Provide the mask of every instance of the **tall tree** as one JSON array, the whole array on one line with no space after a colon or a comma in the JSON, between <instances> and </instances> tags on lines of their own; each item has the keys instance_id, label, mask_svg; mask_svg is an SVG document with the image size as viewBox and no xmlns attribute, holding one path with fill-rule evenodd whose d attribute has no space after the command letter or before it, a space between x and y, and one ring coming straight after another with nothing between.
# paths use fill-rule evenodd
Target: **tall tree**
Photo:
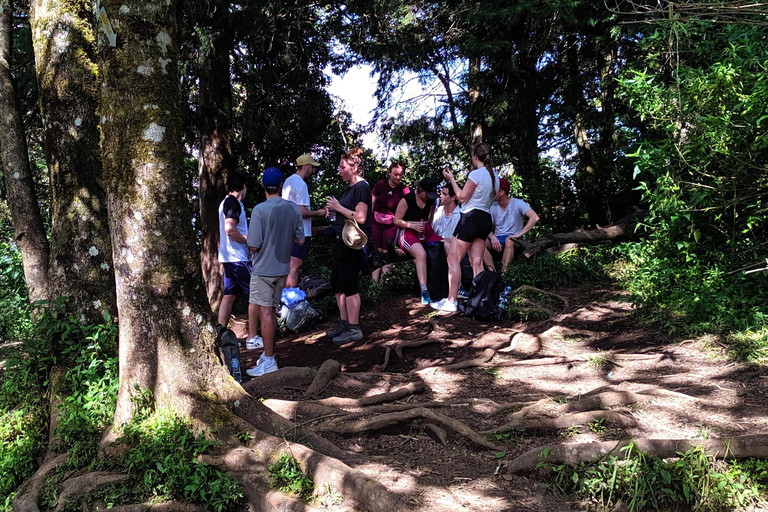
<instances>
[{"instance_id":1,"label":"tall tree","mask_svg":"<svg viewBox=\"0 0 768 512\"><path fill-rule=\"evenodd\" d=\"M13 4L11 0L0 0L0 159L2 160L7 194L14 228L14 238L22 254L25 278L31 302L48 299L49 287L48 278L49 246L43 221L37 199L28 155L27 146L18 99L11 75Z\"/></svg>"},{"instance_id":2,"label":"tall tree","mask_svg":"<svg viewBox=\"0 0 768 512\"><path fill-rule=\"evenodd\" d=\"M213 309L217 309L221 299L222 289L222 276L218 259L219 226L218 207L226 194L226 180L229 172L234 171L234 160L231 148L232 89L230 78L230 54L232 47L232 34L229 22L231 1L219 0L206 3L207 9L196 32L200 39L198 43L199 108L199 124L200 128L198 165L201 244L201 261L208 299Z\"/></svg>"},{"instance_id":3,"label":"tall tree","mask_svg":"<svg viewBox=\"0 0 768 512\"><path fill-rule=\"evenodd\" d=\"M92 23L92 3L86 0L61 1L55 0L32 0L30 18L32 26L39 100L45 135L45 153L49 171L51 192L51 265L50 278L53 296L69 295L72 306L87 318L100 319L102 311L115 312L115 296L106 200L101 180L102 171L99 150L99 120L97 116L97 72L94 54L94 37Z\"/></svg>"},{"instance_id":4,"label":"tall tree","mask_svg":"<svg viewBox=\"0 0 768 512\"><path fill-rule=\"evenodd\" d=\"M102 156L109 210L119 316L119 390L113 426L118 429L133 417L132 393L152 397L154 406L165 406L191 419L201 427L215 431L228 455L217 460L245 483L267 485L266 472L257 470L286 449L286 441L275 436L299 428L271 411L234 381L214 355L215 332L212 326L192 229L184 219L190 218L182 166L183 148L175 16L176 1L157 2L150 0L102 0L102 4L118 37L117 47L109 47L104 37L99 40L100 98L102 120ZM365 502L365 508L381 512L400 509L400 502L381 486L344 465L306 447L291 443L287 449L306 466L318 486L329 484L348 497ZM345 453L317 435L307 434L314 447L326 453ZM251 503L261 505L262 495L251 486L245 489ZM236 435L245 431L253 438L245 448Z\"/></svg>"}]
</instances>

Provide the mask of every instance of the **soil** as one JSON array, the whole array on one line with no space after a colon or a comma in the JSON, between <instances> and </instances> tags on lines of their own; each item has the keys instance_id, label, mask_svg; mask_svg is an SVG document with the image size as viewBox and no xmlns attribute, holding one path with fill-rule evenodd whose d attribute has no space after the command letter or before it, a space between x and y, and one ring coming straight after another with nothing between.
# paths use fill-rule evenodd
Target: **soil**
<instances>
[{"instance_id":1,"label":"soil","mask_svg":"<svg viewBox=\"0 0 768 512\"><path fill-rule=\"evenodd\" d=\"M382 483L419 511L554 511L587 510L589 503L554 496L537 478L512 475L505 470L509 460L530 449L556 443L578 443L634 437L691 439L764 433L768 422L768 368L737 364L727 360L724 349L713 338L677 341L639 324L633 316L634 307L624 292L592 285L558 292L570 301L569 309L546 321L523 323L480 323L456 314L428 322L435 315L415 297L399 297L377 310L364 312L361 322L365 340L339 347L324 338L324 331L333 325L329 321L306 333L282 335L275 349L280 366L306 366L317 368L327 359L336 359L350 378L336 377L320 396L359 397L385 392L402 383L422 381L427 390L402 401L410 403L475 398L476 402L434 409L463 422L476 431L490 430L507 422L504 415L494 415L491 405L551 399L553 404L569 401L604 390L641 392L656 387L690 396L655 396L629 407L627 412L638 424L624 429L607 424L592 428L586 424L553 431L532 429L489 439L504 449L497 451L477 446L461 435L449 434L445 445L422 420L405 422L372 432L347 436L325 435L340 447L365 457L356 467ZM475 358L489 347L498 351L486 366L453 371L417 370ZM584 359L558 364L500 366L507 361L584 355ZM436 342L402 350L402 359L392 350L388 365L384 368L386 347L398 342L430 338ZM302 400L303 389L297 388L260 390L264 398ZM244 368L254 365L260 351L241 351ZM622 354L659 354L657 359L621 359ZM296 417L295 422L311 424L306 418Z\"/></svg>"}]
</instances>

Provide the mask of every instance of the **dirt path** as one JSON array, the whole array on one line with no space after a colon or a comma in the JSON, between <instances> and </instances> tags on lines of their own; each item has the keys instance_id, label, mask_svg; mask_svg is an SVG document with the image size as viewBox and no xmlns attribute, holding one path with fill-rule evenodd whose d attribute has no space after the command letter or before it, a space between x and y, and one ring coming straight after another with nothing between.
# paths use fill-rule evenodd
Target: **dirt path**
<instances>
[{"instance_id":1,"label":"dirt path","mask_svg":"<svg viewBox=\"0 0 768 512\"><path fill-rule=\"evenodd\" d=\"M537 324L479 323L456 315L429 322L430 311L413 298L397 298L388 307L364 313L365 342L338 347L323 338L324 324L308 334L283 337L277 344L279 365L319 367L327 358L341 362L343 375L334 379L321 396L357 398L390 391L407 382L423 382L425 390L398 403L477 399L472 402L433 409L465 424L475 431L492 430L510 421L519 405L502 414L493 414L505 404L543 400L536 416L523 419L531 425L563 417L563 407L605 390L646 394L640 402L621 408L622 427L610 419L552 429L536 428L485 437L502 449L487 449L449 431L442 442L439 428L432 429L427 420L405 421L367 433L342 436L327 432L328 439L368 460L357 467L377 479L420 511L561 511L585 508L586 504L566 502L551 495L536 480L510 474L505 470L510 460L529 449L553 443L577 443L633 437L668 438L697 438L764 433L768 422L768 369L730 363L715 344L713 349L700 339L671 344L665 337L635 324L631 315L633 306L625 294L615 290L584 287L563 292L572 306L552 320ZM417 370L475 358L491 347L497 351L486 366L453 371ZM300 401L303 388L258 390L265 397ZM403 349L401 358L392 349L387 367L383 368L387 347L414 340L429 340L429 344ZM256 350L242 354L246 368L255 362ZM313 425L311 418L294 416L293 420Z\"/></svg>"}]
</instances>

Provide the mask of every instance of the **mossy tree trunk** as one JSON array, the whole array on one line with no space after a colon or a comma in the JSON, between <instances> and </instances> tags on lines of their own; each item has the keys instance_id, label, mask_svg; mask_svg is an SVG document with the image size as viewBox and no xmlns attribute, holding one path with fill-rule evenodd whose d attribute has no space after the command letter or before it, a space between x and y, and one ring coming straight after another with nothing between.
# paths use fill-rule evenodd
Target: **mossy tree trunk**
<instances>
[{"instance_id":1,"label":"mossy tree trunk","mask_svg":"<svg viewBox=\"0 0 768 512\"><path fill-rule=\"evenodd\" d=\"M168 405L183 414L192 414L202 396L223 398L243 392L215 357L213 347L215 336L190 221L191 213L186 198L182 158L180 96L175 38L175 1L157 2L146 0L103 0L102 4L117 35L117 47L110 47L103 34L99 38L100 99L102 122L102 155L113 250L119 320L119 363L120 383L114 424L117 428L132 417L131 395L136 388L152 392L157 405Z\"/></svg>"},{"instance_id":2,"label":"mossy tree trunk","mask_svg":"<svg viewBox=\"0 0 768 512\"><path fill-rule=\"evenodd\" d=\"M199 82L200 141L199 174L199 198L202 239L201 244L201 261L208 299L214 311L218 309L222 295L222 275L218 257L219 228L218 207L226 194L226 181L228 173L234 170L234 160L232 156L230 138L230 124L232 104L232 92L230 78L231 31L229 27L229 0L211 1L208 6L208 16L203 25L201 32L207 44L201 44Z\"/></svg>"},{"instance_id":3,"label":"mossy tree trunk","mask_svg":"<svg viewBox=\"0 0 768 512\"><path fill-rule=\"evenodd\" d=\"M45 135L45 152L50 176L51 196L51 264L50 276L52 296L69 296L71 305L89 320L100 320L102 310L115 314L115 292L109 231L99 149L97 75L93 26L93 6L88 0L32 0L30 13L40 105Z\"/></svg>"},{"instance_id":4,"label":"mossy tree trunk","mask_svg":"<svg viewBox=\"0 0 768 512\"><path fill-rule=\"evenodd\" d=\"M2 159L7 194L14 230L14 238L22 254L24 273L30 300L34 301L47 299L49 290L48 280L49 246L42 217L38 203L28 156L26 140L16 92L11 77L12 23L13 13L13 4L11 0L0 0L0 159Z\"/></svg>"}]
</instances>

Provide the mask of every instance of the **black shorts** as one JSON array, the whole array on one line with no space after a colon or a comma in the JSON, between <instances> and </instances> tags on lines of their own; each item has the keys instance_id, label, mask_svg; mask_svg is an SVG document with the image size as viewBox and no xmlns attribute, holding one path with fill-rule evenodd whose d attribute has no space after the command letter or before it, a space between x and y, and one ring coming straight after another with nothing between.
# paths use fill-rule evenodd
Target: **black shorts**
<instances>
[{"instance_id":1,"label":"black shorts","mask_svg":"<svg viewBox=\"0 0 768 512\"><path fill-rule=\"evenodd\" d=\"M359 277L360 273L363 269L364 257L363 251L349 248L340 237L335 240L331 278L330 282L334 293L341 293L348 297L359 293Z\"/></svg>"},{"instance_id":2,"label":"black shorts","mask_svg":"<svg viewBox=\"0 0 768 512\"><path fill-rule=\"evenodd\" d=\"M453 234L457 239L470 243L476 239L485 240L491 232L493 228L493 222L490 213L478 209L474 209L466 213L461 213L460 219Z\"/></svg>"},{"instance_id":3,"label":"black shorts","mask_svg":"<svg viewBox=\"0 0 768 512\"><path fill-rule=\"evenodd\" d=\"M291 257L294 257L303 260L307 258L309 252L311 237L305 237L304 243L300 245L295 243L292 244L290 253Z\"/></svg>"}]
</instances>

